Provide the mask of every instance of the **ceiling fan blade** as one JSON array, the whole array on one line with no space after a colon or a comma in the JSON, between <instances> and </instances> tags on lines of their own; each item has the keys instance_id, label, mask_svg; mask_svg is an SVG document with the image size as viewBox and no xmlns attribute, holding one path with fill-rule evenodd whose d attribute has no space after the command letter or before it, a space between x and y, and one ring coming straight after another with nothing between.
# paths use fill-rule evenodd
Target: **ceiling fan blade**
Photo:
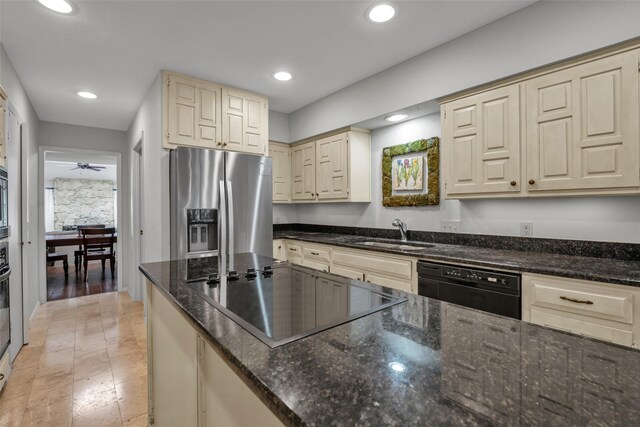
<instances>
[{"instance_id":1,"label":"ceiling fan blade","mask_svg":"<svg viewBox=\"0 0 640 427\"><path fill-rule=\"evenodd\" d=\"M82 169L80 167L76 167L74 168L68 169L71 170Z\"/></svg>"},{"instance_id":2,"label":"ceiling fan blade","mask_svg":"<svg viewBox=\"0 0 640 427\"><path fill-rule=\"evenodd\" d=\"M101 169L94 167L88 166L90 167L85 168L87 169L95 171L101 171Z\"/></svg>"}]
</instances>

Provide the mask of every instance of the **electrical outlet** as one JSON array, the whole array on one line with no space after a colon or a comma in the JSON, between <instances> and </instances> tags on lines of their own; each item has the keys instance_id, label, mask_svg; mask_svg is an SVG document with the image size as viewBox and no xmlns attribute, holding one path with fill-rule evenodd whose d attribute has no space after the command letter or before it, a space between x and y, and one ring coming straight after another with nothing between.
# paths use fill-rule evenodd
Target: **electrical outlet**
<instances>
[{"instance_id":1,"label":"electrical outlet","mask_svg":"<svg viewBox=\"0 0 640 427\"><path fill-rule=\"evenodd\" d=\"M526 237L532 237L533 235L533 223L531 222L520 222L520 235Z\"/></svg>"},{"instance_id":2,"label":"electrical outlet","mask_svg":"<svg viewBox=\"0 0 640 427\"><path fill-rule=\"evenodd\" d=\"M447 232L454 233L460 232L460 220L441 220L441 229L443 232Z\"/></svg>"}]
</instances>

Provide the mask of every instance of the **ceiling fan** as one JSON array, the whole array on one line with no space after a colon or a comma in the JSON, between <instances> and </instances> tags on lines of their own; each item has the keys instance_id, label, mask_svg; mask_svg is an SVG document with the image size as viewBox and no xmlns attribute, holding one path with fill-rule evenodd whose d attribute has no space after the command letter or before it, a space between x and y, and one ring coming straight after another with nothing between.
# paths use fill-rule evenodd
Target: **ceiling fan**
<instances>
[{"instance_id":1,"label":"ceiling fan","mask_svg":"<svg viewBox=\"0 0 640 427\"><path fill-rule=\"evenodd\" d=\"M100 166L92 165L88 163L84 163L78 162L76 167L69 170L74 170L78 169L87 170L100 171L107 168L104 166Z\"/></svg>"}]
</instances>

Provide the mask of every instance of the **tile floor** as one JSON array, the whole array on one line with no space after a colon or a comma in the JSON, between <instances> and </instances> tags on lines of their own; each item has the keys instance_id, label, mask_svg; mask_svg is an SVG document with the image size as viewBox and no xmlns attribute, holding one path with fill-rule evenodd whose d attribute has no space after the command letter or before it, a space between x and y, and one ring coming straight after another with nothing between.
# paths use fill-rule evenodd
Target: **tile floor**
<instances>
[{"instance_id":1,"label":"tile floor","mask_svg":"<svg viewBox=\"0 0 640 427\"><path fill-rule=\"evenodd\" d=\"M111 292L58 301L47 302L39 307L31 327L31 343L22 349L15 361L11 375L0 395L0 427L9 426L147 426L146 328L144 323L142 302L133 302L126 293Z\"/></svg>"}]
</instances>

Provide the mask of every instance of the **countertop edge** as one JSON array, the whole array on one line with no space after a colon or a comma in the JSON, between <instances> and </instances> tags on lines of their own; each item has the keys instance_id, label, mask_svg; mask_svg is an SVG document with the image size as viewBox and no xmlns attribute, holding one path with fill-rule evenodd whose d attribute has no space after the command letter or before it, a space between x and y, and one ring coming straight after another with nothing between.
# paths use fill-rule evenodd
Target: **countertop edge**
<instances>
[{"instance_id":1,"label":"countertop edge","mask_svg":"<svg viewBox=\"0 0 640 427\"><path fill-rule=\"evenodd\" d=\"M570 270L545 267L543 264L539 267L520 264L510 259L504 263L478 260L471 257L460 257L438 254L408 253L404 251L378 247L370 247L336 240L326 241L305 236L296 236L292 232L286 233L275 233L273 239L294 240L330 246L337 246L352 249L397 255L426 261L430 260L490 268L503 271L521 273L528 273L561 277L580 280L592 281L616 285L635 287L640 287L640 280L628 279L608 276L604 273L600 274L596 273L581 274ZM497 249L469 247L469 250L478 249L493 251ZM433 244L437 246L444 246L467 247L461 245ZM586 258L572 255L557 255L565 257ZM515 255L520 251L507 250ZM367 240L381 240L377 238L367 238ZM431 244L428 242L413 242L418 243ZM529 254L538 252L524 252Z\"/></svg>"},{"instance_id":2,"label":"countertop edge","mask_svg":"<svg viewBox=\"0 0 640 427\"><path fill-rule=\"evenodd\" d=\"M302 419L276 395L235 356L221 343L213 337L204 325L187 310L168 292L161 286L153 275L140 264L139 270L167 299L191 325L196 327L201 336L211 344L217 352L227 363L227 364L238 376L254 393L284 425L291 426L306 426Z\"/></svg>"}]
</instances>

